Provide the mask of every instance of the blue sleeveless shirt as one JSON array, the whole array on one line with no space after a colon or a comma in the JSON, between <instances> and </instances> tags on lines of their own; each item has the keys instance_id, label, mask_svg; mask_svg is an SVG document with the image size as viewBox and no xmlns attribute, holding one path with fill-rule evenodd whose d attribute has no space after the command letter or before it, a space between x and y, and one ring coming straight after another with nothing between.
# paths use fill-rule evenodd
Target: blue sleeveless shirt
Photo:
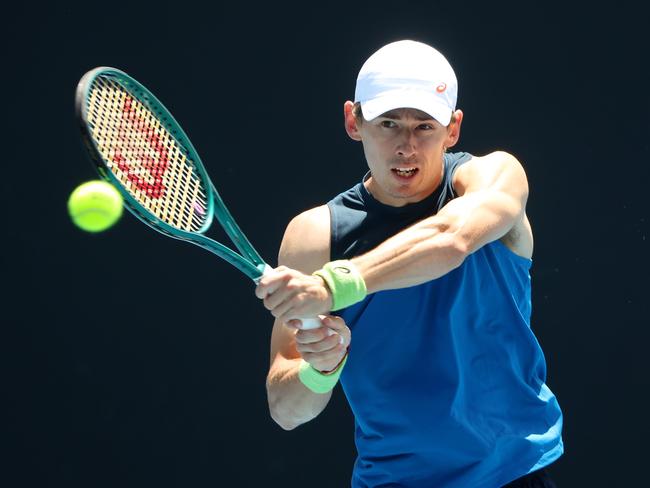
<instances>
[{"instance_id":1,"label":"blue sleeveless shirt","mask_svg":"<svg viewBox=\"0 0 650 488\"><path fill-rule=\"evenodd\" d=\"M554 461L563 453L561 411L554 395L545 384L546 366L542 351L530 327L531 303L530 260L517 255L496 240L467 257L461 266L439 278L414 287L375 293L358 303L339 312L353 332L349 359L340 379L355 418L355 438L358 454L352 478L352 487L457 488L496 488ZM472 157L466 153L445 154L443 182L426 200L397 208L379 203L361 183L328 202L331 218L331 259L347 259L363 254L406 227L433 214L455 196L451 179L456 168Z\"/></svg>"}]
</instances>

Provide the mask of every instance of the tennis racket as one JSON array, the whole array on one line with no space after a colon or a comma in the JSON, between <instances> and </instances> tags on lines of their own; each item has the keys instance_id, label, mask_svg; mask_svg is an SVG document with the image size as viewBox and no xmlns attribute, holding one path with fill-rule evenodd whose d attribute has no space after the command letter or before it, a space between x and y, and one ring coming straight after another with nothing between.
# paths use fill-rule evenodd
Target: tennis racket
<instances>
[{"instance_id":1,"label":"tennis racket","mask_svg":"<svg viewBox=\"0 0 650 488\"><path fill-rule=\"evenodd\" d=\"M272 268L259 255L234 220L209 177L197 153L187 136L171 114L149 90L124 72L110 67L98 67L85 74L77 85L75 105L84 143L101 177L113 185L123 195L126 208L140 220L162 234L198 245L228 262L257 283L264 273ZM212 224L215 216L240 253L204 235ZM304 318L302 327L310 329L320 327L322 323L316 318Z\"/></svg>"}]
</instances>

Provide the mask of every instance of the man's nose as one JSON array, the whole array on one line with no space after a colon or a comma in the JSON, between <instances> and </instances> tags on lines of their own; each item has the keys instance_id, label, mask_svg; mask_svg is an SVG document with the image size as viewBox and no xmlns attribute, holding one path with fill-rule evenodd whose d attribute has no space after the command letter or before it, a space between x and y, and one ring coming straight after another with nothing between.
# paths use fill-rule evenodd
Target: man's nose
<instances>
[{"instance_id":1,"label":"man's nose","mask_svg":"<svg viewBox=\"0 0 650 488\"><path fill-rule=\"evenodd\" d=\"M413 156L415 154L417 145L416 144L415 134L409 130L405 130L401 135L400 140L396 148L396 154L401 157L406 158Z\"/></svg>"}]
</instances>

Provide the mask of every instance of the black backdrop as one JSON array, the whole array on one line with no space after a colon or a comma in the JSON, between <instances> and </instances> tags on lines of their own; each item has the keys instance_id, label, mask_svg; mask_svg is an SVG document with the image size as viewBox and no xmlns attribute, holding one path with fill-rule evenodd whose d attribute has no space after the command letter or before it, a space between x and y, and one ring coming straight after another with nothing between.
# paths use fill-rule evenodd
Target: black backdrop
<instances>
[{"instance_id":1,"label":"black backdrop","mask_svg":"<svg viewBox=\"0 0 650 488\"><path fill-rule=\"evenodd\" d=\"M81 146L73 115L73 92L80 75L96 65L118 66L155 91L188 132L231 210L263 255L273 262L285 226L294 214L320 203L357 182L366 169L360 146L347 139L342 126L342 103L353 96L355 75L366 57L387 42L409 37L435 45L452 61L460 81L459 106L466 116L458 149L480 154L499 149L510 151L525 164L532 190L528 210L535 232L533 325L548 360L548 382L564 409L566 454L550 469L560 486L630 486L643 483L648 434L647 319L649 108L646 56L648 37L642 14L620 2L601 7L528 2L369 2L289 5L234 2L224 5L163 1L113 6L101 2L15 5L6 9L3 21L3 175L0 179L3 214L1 366L2 389L1 486L281 486L346 487L354 458L353 421L340 390L321 418L290 433L279 429L268 416L264 388L271 320L239 273L200 249L156 235L128 214L112 231L90 236L75 229L66 217L65 200L74 186L96 176Z\"/></svg>"}]
</instances>

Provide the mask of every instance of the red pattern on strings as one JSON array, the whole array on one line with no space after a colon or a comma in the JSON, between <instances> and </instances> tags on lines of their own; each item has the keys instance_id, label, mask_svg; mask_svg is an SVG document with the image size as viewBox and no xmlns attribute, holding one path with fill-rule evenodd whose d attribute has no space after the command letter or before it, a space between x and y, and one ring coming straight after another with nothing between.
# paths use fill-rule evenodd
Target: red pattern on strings
<instances>
[{"instance_id":1,"label":"red pattern on strings","mask_svg":"<svg viewBox=\"0 0 650 488\"><path fill-rule=\"evenodd\" d=\"M125 173L134 186L142 191L149 197L153 199L161 198L164 194L165 189L162 178L169 165L169 152L152 126L137 114L131 98L126 98L123 107L123 120L129 122L139 132L144 135L145 139L160 157L156 158L148 155L142 150L136 155L142 165L149 173L153 179L153 182L134 173L131 166L118 148L112 158L120 170ZM120 127L117 138L121 141L127 141L127 130Z\"/></svg>"}]
</instances>

